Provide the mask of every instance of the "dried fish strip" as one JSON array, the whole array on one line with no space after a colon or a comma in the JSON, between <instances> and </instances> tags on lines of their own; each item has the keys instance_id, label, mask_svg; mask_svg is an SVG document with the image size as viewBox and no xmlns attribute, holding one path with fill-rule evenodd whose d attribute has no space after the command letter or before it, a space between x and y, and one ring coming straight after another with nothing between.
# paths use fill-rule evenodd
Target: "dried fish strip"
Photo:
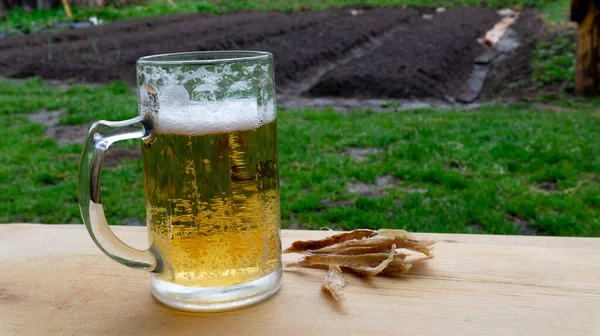
<instances>
[{"instance_id":1,"label":"dried fish strip","mask_svg":"<svg viewBox=\"0 0 600 336\"><path fill-rule=\"evenodd\" d=\"M430 246L434 245L436 241L430 240L416 240L398 237L385 237L375 236L377 237L359 240L351 240L323 248L316 251L310 251L314 253L325 254L337 253L337 251L355 247L380 247L389 250L393 244L398 248L403 248L422 253L429 257L432 255Z\"/></svg>"},{"instance_id":2,"label":"dried fish strip","mask_svg":"<svg viewBox=\"0 0 600 336\"><path fill-rule=\"evenodd\" d=\"M380 274L385 275L390 275L390 276L399 274L407 272L412 266L412 264L404 261L403 260L394 258L385 268Z\"/></svg>"},{"instance_id":3,"label":"dried fish strip","mask_svg":"<svg viewBox=\"0 0 600 336\"><path fill-rule=\"evenodd\" d=\"M365 247L353 247L341 248L335 252L335 254L342 255L356 255L376 253L385 253L389 252L389 247L385 246L369 246ZM323 250L311 250L310 252L315 254L319 254ZM395 254L404 256L404 258L408 256L408 254L399 253Z\"/></svg>"},{"instance_id":4,"label":"dried fish strip","mask_svg":"<svg viewBox=\"0 0 600 336\"><path fill-rule=\"evenodd\" d=\"M342 233L331 236L324 239L318 240L296 241L292 243L292 246L285 250L284 253L288 253L299 252L310 250L315 250L347 241L352 240L357 240L376 236L378 234L377 231L370 230L366 229L361 229L348 232Z\"/></svg>"},{"instance_id":5,"label":"dried fish strip","mask_svg":"<svg viewBox=\"0 0 600 336\"><path fill-rule=\"evenodd\" d=\"M345 285L345 282L343 278L342 271L339 266L330 266L327 274L325 278L322 283L322 288L327 291L332 295L334 299L339 301L345 299L345 293L344 289Z\"/></svg>"},{"instance_id":6,"label":"dried fish strip","mask_svg":"<svg viewBox=\"0 0 600 336\"><path fill-rule=\"evenodd\" d=\"M389 253L388 258L383 261L378 265L376 267L366 266L350 267L352 270L360 274L367 276L374 276L378 274L384 270L392 261L394 257L396 246L394 245L393 244Z\"/></svg>"},{"instance_id":7,"label":"dried fish strip","mask_svg":"<svg viewBox=\"0 0 600 336\"><path fill-rule=\"evenodd\" d=\"M377 253L357 255L320 254L315 254L311 252L307 252L303 257L296 261L287 264L286 267L300 267L329 266L347 267L348 268L369 266L373 267L379 265L383 262L388 259L391 252L389 248L387 253ZM396 256L392 256L400 260L404 259L405 255L400 254Z\"/></svg>"}]
</instances>

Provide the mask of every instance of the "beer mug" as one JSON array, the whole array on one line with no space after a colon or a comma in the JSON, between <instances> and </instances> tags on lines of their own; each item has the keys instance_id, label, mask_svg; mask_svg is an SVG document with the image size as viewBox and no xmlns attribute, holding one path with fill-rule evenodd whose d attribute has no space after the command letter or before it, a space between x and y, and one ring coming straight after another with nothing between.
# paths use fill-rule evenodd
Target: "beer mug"
<instances>
[{"instance_id":1,"label":"beer mug","mask_svg":"<svg viewBox=\"0 0 600 336\"><path fill-rule=\"evenodd\" d=\"M274 294L281 286L281 246L279 234L280 210L279 204L276 111L272 55L265 52L243 51L222 51L167 54L143 57L137 61L139 115L132 119L118 122L98 121L91 127L81 156L78 185L79 202L82 218L92 239L105 254L124 265L150 272L152 292L156 299L173 308L190 311L223 311L254 304ZM118 239L108 226L100 199L100 177L103 160L112 143L128 139L141 139L149 250L134 249Z\"/></svg>"}]
</instances>

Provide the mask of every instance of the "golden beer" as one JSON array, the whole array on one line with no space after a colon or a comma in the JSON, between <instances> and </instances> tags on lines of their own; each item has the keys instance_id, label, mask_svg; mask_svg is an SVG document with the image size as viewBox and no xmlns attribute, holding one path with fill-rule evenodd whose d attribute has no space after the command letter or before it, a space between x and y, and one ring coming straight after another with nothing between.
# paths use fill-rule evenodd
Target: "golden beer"
<instances>
[{"instance_id":1,"label":"golden beer","mask_svg":"<svg viewBox=\"0 0 600 336\"><path fill-rule=\"evenodd\" d=\"M204 134L176 133L162 133L160 126L142 147L148 222L151 246L162 258L162 269L155 278L177 285L199 287L221 287L235 285L259 279L272 273L280 268L279 207L276 120L271 121L254 128Z\"/></svg>"}]
</instances>

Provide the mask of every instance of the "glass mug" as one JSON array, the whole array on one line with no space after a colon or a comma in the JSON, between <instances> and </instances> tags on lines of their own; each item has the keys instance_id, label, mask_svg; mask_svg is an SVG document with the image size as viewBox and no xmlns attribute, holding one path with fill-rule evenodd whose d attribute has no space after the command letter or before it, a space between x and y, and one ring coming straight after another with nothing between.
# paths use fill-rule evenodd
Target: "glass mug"
<instances>
[{"instance_id":1,"label":"glass mug","mask_svg":"<svg viewBox=\"0 0 600 336\"><path fill-rule=\"evenodd\" d=\"M223 311L254 304L272 295L280 288L282 271L279 226L280 221L275 94L272 55L265 52L241 51L222 51L167 54L143 57L137 61L139 117L119 122L98 121L90 129L81 157L78 182L79 204L83 220L92 239L105 254L124 265L150 272L152 292L156 299L173 308L190 311ZM144 176L147 224L150 246L148 250L138 250L126 245L115 236L108 226L100 199L100 176L103 159L108 148L115 141L141 138Z\"/></svg>"}]
</instances>

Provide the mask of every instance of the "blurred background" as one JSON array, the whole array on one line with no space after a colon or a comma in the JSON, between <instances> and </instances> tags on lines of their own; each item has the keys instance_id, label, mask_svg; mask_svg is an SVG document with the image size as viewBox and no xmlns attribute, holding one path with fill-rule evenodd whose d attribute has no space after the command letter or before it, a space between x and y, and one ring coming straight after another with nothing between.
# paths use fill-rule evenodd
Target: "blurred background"
<instances>
[{"instance_id":1,"label":"blurred background","mask_svg":"<svg viewBox=\"0 0 600 336\"><path fill-rule=\"evenodd\" d=\"M137 115L135 60L141 56L171 52L236 49L263 50L274 53L279 110L278 120L282 218L282 227L311 229L404 228L412 231L435 232L579 236L600 236L600 55L600 6L596 0L369 0L125 1L91 0L0 0L0 223L81 223L76 194L76 173L82 143L93 120L123 120ZM109 223L116 225L145 225L143 180L138 141L111 146L103 174L102 197Z\"/></svg>"}]
</instances>

